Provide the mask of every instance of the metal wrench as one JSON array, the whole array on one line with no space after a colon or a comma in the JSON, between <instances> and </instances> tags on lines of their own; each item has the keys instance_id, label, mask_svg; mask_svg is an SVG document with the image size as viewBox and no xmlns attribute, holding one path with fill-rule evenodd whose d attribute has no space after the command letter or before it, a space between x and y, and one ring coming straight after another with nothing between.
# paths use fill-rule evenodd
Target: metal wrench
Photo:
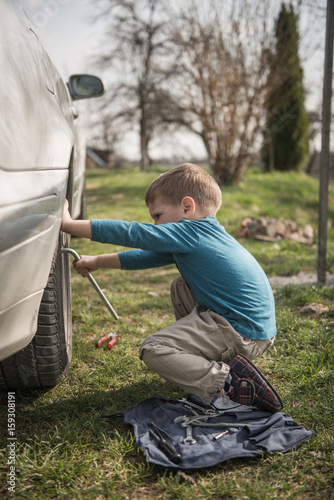
<instances>
[{"instance_id":1,"label":"metal wrench","mask_svg":"<svg viewBox=\"0 0 334 500\"><path fill-rule=\"evenodd\" d=\"M183 441L184 444L188 442L189 440L190 444L194 444L196 443L196 439L193 438L192 431L192 426L190 425L189 424L186 428L186 436Z\"/></svg>"},{"instance_id":2,"label":"metal wrench","mask_svg":"<svg viewBox=\"0 0 334 500\"><path fill-rule=\"evenodd\" d=\"M188 425L192 426L211 427L235 428L241 428L246 427L250 424L240 423L231 423L223 422L213 423L209 423L205 421L192 421L192 422L188 424ZM187 424L182 424L182 426L186 426Z\"/></svg>"},{"instance_id":3,"label":"metal wrench","mask_svg":"<svg viewBox=\"0 0 334 500\"><path fill-rule=\"evenodd\" d=\"M175 418L173 423L181 423L182 427L194 426L213 427L232 427L239 428L247 426L249 424L241 423L232 423L222 422L208 423L207 420L214 416L220 416L219 412L218 414L191 416L193 417L183 415Z\"/></svg>"},{"instance_id":4,"label":"metal wrench","mask_svg":"<svg viewBox=\"0 0 334 500\"><path fill-rule=\"evenodd\" d=\"M203 421L207 421L210 418L214 416L218 416L221 414L217 413L215 414L211 414L188 416L185 415L177 417L174 419L174 423L181 423L182 427L187 427L188 425L192 425L193 422Z\"/></svg>"},{"instance_id":5,"label":"metal wrench","mask_svg":"<svg viewBox=\"0 0 334 500\"><path fill-rule=\"evenodd\" d=\"M203 414L210 414L217 413L217 412L214 408L210 409L211 408L205 408L190 401L185 398L180 399L176 400L184 405L186 407L191 407L195 409L200 411ZM220 412L223 413L224 413L224 411Z\"/></svg>"},{"instance_id":6,"label":"metal wrench","mask_svg":"<svg viewBox=\"0 0 334 500\"><path fill-rule=\"evenodd\" d=\"M93 277L90 272L87 272L87 276L90 282L97 292L98 294L105 304L109 311L116 320L120 319L119 318L117 314L111 305L101 289ZM68 253L72 255L75 259L76 261L80 260L80 257L78 253L74 250L73 249L65 247L61 249L61 253Z\"/></svg>"}]
</instances>

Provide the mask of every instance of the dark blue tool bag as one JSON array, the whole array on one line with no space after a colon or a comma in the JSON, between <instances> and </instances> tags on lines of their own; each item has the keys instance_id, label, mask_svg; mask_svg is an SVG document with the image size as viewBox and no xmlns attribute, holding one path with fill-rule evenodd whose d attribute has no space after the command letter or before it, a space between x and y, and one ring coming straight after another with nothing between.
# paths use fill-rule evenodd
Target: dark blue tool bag
<instances>
[{"instance_id":1,"label":"dark blue tool bag","mask_svg":"<svg viewBox=\"0 0 334 500\"><path fill-rule=\"evenodd\" d=\"M192 470L213 466L230 459L248 457L259 457L271 453L285 453L312 437L315 432L297 424L289 415L282 412L272 414L248 407L229 402L225 404L218 399L210 413L204 414L192 403L184 399L178 401L160 397L147 399L126 410L124 414L124 422L133 426L137 444L142 451L148 462L165 467L184 470ZM192 437L196 442L192 443L191 438L184 442L187 435L186 423L194 417L196 421L191 425ZM197 421L196 414L201 416Z\"/></svg>"}]
</instances>

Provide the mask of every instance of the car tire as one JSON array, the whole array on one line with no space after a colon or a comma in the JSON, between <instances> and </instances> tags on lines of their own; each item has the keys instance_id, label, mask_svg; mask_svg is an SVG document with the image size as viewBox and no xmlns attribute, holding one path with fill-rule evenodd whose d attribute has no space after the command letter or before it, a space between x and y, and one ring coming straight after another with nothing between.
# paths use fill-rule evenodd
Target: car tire
<instances>
[{"instance_id":1,"label":"car tire","mask_svg":"<svg viewBox=\"0 0 334 500\"><path fill-rule=\"evenodd\" d=\"M71 302L70 269L70 259L68 254L61 253L61 248L68 245L68 236L60 232L58 244L52 263L47 285L42 298L38 318L38 326L35 336L25 348L0 363L0 389L46 388L54 386L64 379L70 368L72 355L72 325Z\"/></svg>"}]
</instances>

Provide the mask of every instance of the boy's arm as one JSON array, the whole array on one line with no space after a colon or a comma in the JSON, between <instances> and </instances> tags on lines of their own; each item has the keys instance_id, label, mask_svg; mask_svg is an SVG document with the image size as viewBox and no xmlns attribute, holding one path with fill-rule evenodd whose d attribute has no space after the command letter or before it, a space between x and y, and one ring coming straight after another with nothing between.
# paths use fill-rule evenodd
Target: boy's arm
<instances>
[{"instance_id":1,"label":"boy's arm","mask_svg":"<svg viewBox=\"0 0 334 500\"><path fill-rule=\"evenodd\" d=\"M69 212L68 207L68 202L66 199L65 203L62 220L61 226L61 230L74 236L86 238L90 239L92 238L91 221L89 220L73 220Z\"/></svg>"},{"instance_id":2,"label":"boy's arm","mask_svg":"<svg viewBox=\"0 0 334 500\"><path fill-rule=\"evenodd\" d=\"M105 254L94 256L81 256L79 261L73 261L73 266L83 277L87 277L87 272L93 272L100 268L121 269L121 263L117 253L112 254ZM69 205L66 199L63 214L61 228L61 230L72 235L92 239L91 220L73 220L68 209Z\"/></svg>"}]
</instances>

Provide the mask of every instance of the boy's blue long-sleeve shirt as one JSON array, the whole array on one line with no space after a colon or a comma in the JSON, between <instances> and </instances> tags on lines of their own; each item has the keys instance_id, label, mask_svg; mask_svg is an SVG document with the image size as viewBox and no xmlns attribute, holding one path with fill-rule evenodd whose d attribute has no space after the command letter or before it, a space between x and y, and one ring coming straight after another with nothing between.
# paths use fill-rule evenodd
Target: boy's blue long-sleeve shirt
<instances>
[{"instance_id":1,"label":"boy's blue long-sleeve shirt","mask_svg":"<svg viewBox=\"0 0 334 500\"><path fill-rule=\"evenodd\" d=\"M210 309L226 318L240 335L254 339L269 339L276 335L275 309L273 294L268 280L263 270L253 256L228 233L215 217L207 217L196 221L182 220L176 223L153 224L112 220L92 220L92 241L114 244L133 248L119 254L122 269L131 270L158 267L174 263L185 280L198 304L205 309Z\"/></svg>"}]
</instances>

